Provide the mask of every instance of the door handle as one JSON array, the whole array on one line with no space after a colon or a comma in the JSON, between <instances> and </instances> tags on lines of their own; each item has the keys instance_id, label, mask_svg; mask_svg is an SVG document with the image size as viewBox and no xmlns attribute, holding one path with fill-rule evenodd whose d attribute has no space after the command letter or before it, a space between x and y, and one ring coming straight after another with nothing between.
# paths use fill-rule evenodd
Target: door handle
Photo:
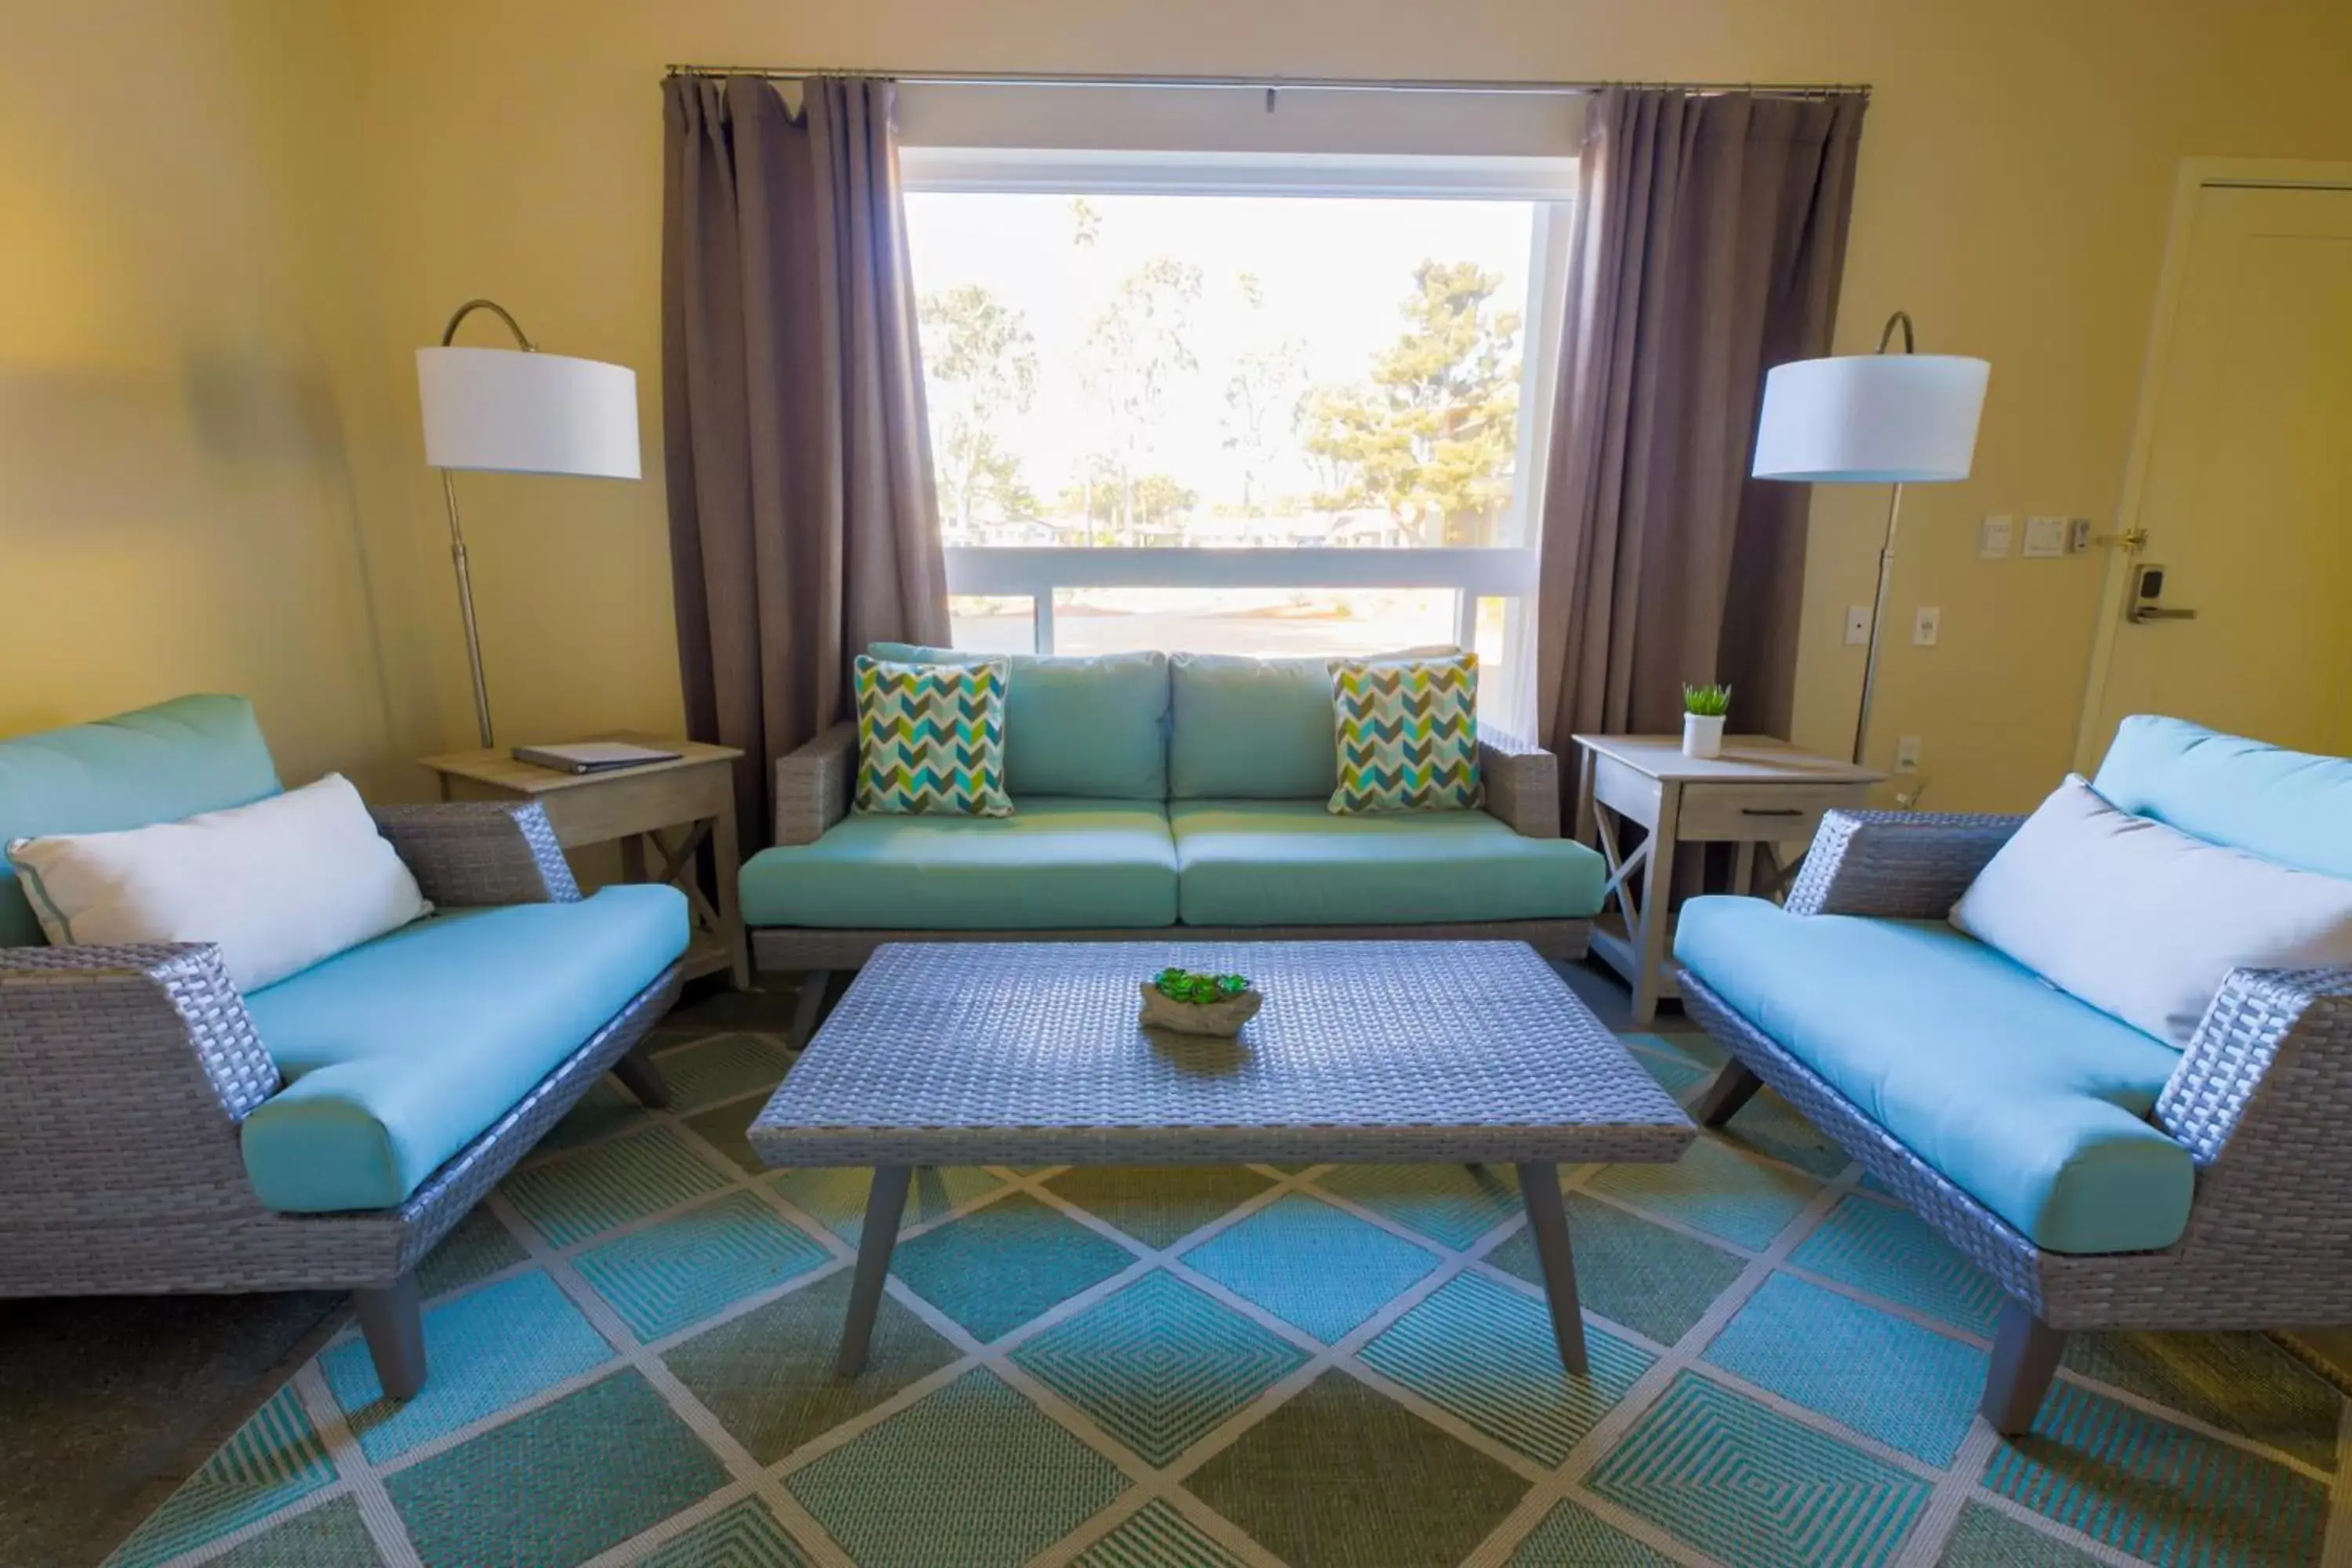
<instances>
[{"instance_id":1,"label":"door handle","mask_svg":"<svg viewBox=\"0 0 2352 1568\"><path fill-rule=\"evenodd\" d=\"M2168 621L2183 621L2196 618L2198 613L2195 609L2164 607L2151 605L2136 605L2129 610L2127 617L2130 622L2142 625Z\"/></svg>"}]
</instances>

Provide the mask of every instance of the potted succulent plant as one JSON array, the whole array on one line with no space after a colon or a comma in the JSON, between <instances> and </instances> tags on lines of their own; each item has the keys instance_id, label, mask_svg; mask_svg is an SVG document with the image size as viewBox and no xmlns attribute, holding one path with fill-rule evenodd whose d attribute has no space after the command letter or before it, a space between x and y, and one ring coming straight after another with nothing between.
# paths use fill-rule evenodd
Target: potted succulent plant
<instances>
[{"instance_id":1,"label":"potted succulent plant","mask_svg":"<svg viewBox=\"0 0 2352 1568\"><path fill-rule=\"evenodd\" d=\"M1720 684L1687 685L1684 686L1685 712L1682 750L1686 756L1708 760L1719 756L1732 689Z\"/></svg>"},{"instance_id":2,"label":"potted succulent plant","mask_svg":"<svg viewBox=\"0 0 2352 1568\"><path fill-rule=\"evenodd\" d=\"M1171 967L1141 983L1141 1025L1196 1035L1233 1037L1258 1012L1264 997L1240 974L1212 974Z\"/></svg>"}]
</instances>

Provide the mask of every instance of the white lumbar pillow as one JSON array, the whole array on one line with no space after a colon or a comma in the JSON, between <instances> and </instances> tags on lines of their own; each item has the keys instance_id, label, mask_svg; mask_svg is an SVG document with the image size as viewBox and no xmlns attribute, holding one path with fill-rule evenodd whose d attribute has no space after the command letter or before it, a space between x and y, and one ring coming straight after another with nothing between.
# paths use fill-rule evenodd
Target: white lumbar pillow
<instances>
[{"instance_id":1,"label":"white lumbar pillow","mask_svg":"<svg viewBox=\"0 0 2352 1568\"><path fill-rule=\"evenodd\" d=\"M238 989L253 991L432 912L414 877L379 831L356 789L339 773L251 805L128 831L18 838L6 847L51 943L214 942Z\"/></svg>"},{"instance_id":2,"label":"white lumbar pillow","mask_svg":"<svg viewBox=\"0 0 2352 1568\"><path fill-rule=\"evenodd\" d=\"M2185 1047L2232 967L2276 969L2352 964L2352 881L2291 868L2117 810L2078 776L2069 776L2000 850L1950 911L1950 923L2037 973L2055 986L2158 1037Z\"/></svg>"}]
</instances>

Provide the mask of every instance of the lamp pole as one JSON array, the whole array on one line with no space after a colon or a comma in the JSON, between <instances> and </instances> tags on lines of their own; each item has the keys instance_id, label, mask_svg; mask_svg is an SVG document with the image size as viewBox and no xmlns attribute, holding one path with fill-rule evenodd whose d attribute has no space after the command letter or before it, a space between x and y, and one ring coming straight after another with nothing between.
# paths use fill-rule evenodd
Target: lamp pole
<instances>
[{"instance_id":1,"label":"lamp pole","mask_svg":"<svg viewBox=\"0 0 2352 1568\"><path fill-rule=\"evenodd\" d=\"M495 741L470 577L469 563L452 470L445 468L440 470L451 542L451 552L468 658L473 700L477 712L480 745L485 751L494 747ZM450 347L461 323L477 310L486 310L497 315L511 331L521 353L537 352L510 312L488 299L478 298L467 301L455 311L446 326L440 345Z\"/></svg>"},{"instance_id":2,"label":"lamp pole","mask_svg":"<svg viewBox=\"0 0 2352 1568\"><path fill-rule=\"evenodd\" d=\"M1894 482L1885 525L1852 760L1857 765L1864 765L1875 691L1904 489L1902 481ZM1903 354L1916 353L1913 322L1906 310L1897 310L1891 315L1882 331L1875 353L1886 354L1897 328L1901 331Z\"/></svg>"}]
</instances>

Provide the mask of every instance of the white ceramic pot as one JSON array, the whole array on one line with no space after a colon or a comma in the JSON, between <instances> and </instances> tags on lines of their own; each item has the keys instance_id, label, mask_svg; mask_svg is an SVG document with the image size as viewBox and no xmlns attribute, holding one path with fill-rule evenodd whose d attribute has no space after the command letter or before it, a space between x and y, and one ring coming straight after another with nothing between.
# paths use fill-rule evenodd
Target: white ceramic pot
<instances>
[{"instance_id":1,"label":"white ceramic pot","mask_svg":"<svg viewBox=\"0 0 2352 1568\"><path fill-rule=\"evenodd\" d=\"M1685 712L1681 750L1685 756L1701 759L1711 759L1720 756L1726 718L1722 715L1705 715Z\"/></svg>"}]
</instances>

